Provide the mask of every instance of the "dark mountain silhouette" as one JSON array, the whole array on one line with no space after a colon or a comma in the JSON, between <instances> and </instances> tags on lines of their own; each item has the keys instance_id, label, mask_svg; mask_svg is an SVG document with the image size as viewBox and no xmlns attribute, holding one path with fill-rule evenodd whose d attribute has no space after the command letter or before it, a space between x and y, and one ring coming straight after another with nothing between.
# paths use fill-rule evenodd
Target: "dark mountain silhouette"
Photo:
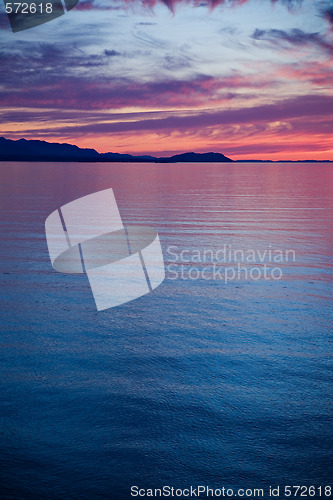
<instances>
[{"instance_id":1,"label":"dark mountain silhouette","mask_svg":"<svg viewBox=\"0 0 333 500\"><path fill-rule=\"evenodd\" d=\"M230 162L234 161L220 153L208 152L210 153L198 153L190 152L188 153L184 153L172 156L169 158L162 158L158 159L162 162L165 160L167 162L225 162Z\"/></svg>"},{"instance_id":2,"label":"dark mountain silhouette","mask_svg":"<svg viewBox=\"0 0 333 500\"><path fill-rule=\"evenodd\" d=\"M61 161L66 162L70 161L77 162L88 162L131 161L148 161L154 158L148 156L136 157L125 154L111 153L99 154L95 149L82 149L77 146L64 143L49 143L45 141L35 140L29 140L21 139L16 141L0 138L0 160L12 161Z\"/></svg>"},{"instance_id":3,"label":"dark mountain silhouette","mask_svg":"<svg viewBox=\"0 0 333 500\"><path fill-rule=\"evenodd\" d=\"M55 161L60 162L156 162L160 163L187 162L232 162L232 160L219 153L205 153L201 154L195 153L185 153L168 157L159 158L147 155L135 156L129 154L111 153L113 152L99 154L95 149L82 149L74 145L63 143L49 143L45 141L20 139L15 141L0 137L0 161L47 161L51 162Z\"/></svg>"},{"instance_id":4,"label":"dark mountain silhouette","mask_svg":"<svg viewBox=\"0 0 333 500\"><path fill-rule=\"evenodd\" d=\"M0 137L0 159L3 160L34 161L40 159L54 161L61 161L64 159L70 161L83 160L87 157L90 162L98 159L99 155L94 149L81 149L76 146L67 144L49 143L45 141L20 139L16 141L7 139Z\"/></svg>"}]
</instances>

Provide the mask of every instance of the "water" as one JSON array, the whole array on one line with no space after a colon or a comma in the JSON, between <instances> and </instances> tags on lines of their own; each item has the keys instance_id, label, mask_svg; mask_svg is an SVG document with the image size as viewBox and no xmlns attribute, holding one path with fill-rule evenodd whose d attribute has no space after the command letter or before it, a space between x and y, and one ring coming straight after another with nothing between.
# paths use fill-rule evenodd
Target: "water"
<instances>
[{"instance_id":1,"label":"water","mask_svg":"<svg viewBox=\"0 0 333 500\"><path fill-rule=\"evenodd\" d=\"M269 485L330 485L332 468L332 350L330 256L332 245L332 202L333 170L330 164L46 164L0 163L2 214L1 276L4 282L1 304L3 314L1 340L1 498L8 500L61 500L129 499L132 484L144 488L207 486L214 488L264 488L267 499ZM244 276L226 283L220 279L174 279L169 267L165 282L151 293L125 305L97 313L86 277L57 274L50 266L44 233L44 220L58 206L85 195L112 186L124 223L150 225L158 230L168 266L175 265L167 248L190 251L217 250L228 244L233 249L294 249L296 259L278 264L283 273L282 279L252 280ZM183 263L186 272L193 266L210 271L213 263Z\"/></svg>"}]
</instances>

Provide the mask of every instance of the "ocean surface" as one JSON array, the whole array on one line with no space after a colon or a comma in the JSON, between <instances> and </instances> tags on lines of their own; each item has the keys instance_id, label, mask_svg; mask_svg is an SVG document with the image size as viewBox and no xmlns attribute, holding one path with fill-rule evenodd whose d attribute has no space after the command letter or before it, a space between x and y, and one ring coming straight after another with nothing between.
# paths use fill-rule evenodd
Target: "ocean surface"
<instances>
[{"instance_id":1,"label":"ocean surface","mask_svg":"<svg viewBox=\"0 0 333 500\"><path fill-rule=\"evenodd\" d=\"M222 164L150 164L0 163L1 219L1 340L0 499L12 500L130 500L132 485L145 490L168 486L180 489L202 486L233 489L235 496L238 489L263 488L267 499L270 486L282 488L276 498L286 498L282 491L287 484L321 487L332 484L332 285L333 169L331 164L252 163ZM121 306L97 312L86 276L60 274L51 269L43 222L53 210L81 196L113 187L124 224L149 225L158 231L165 256L166 280L152 292ZM239 250L236 263L232 250ZM216 263L221 273L213 273Z\"/></svg>"}]
</instances>

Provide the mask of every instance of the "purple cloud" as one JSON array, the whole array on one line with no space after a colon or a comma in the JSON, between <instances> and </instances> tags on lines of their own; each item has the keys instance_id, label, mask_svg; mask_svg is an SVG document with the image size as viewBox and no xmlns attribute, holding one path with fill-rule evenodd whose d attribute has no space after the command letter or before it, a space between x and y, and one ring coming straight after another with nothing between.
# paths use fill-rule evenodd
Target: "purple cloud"
<instances>
[{"instance_id":1,"label":"purple cloud","mask_svg":"<svg viewBox=\"0 0 333 500\"><path fill-rule=\"evenodd\" d=\"M266 124L277 123L275 131L280 130L295 132L295 128L299 133L310 132L313 128L313 121L316 120L316 129L318 133L322 125L322 133L328 133L333 128L332 115L333 97L321 95L306 95L283 100L270 104L230 110L226 109L215 111L196 111L177 113L170 115L166 112L144 113L109 115L110 122L105 122L106 115L96 114L92 111L81 116L81 124L77 123L59 127L55 124L49 131L44 131L44 135L61 136L95 134L104 135L113 133L157 131L163 133L169 133L176 130L180 131L199 130L201 137L209 127L222 128L232 125L240 125L244 127L251 125L257 126L252 130L241 129L237 135L244 133L248 136L266 130ZM283 122L292 122L293 126L283 125ZM59 119L62 116L59 110Z\"/></svg>"},{"instance_id":2,"label":"purple cloud","mask_svg":"<svg viewBox=\"0 0 333 500\"><path fill-rule=\"evenodd\" d=\"M256 29L252 36L253 39L258 40L263 40L271 42L286 42L291 45L303 46L306 45L314 45L324 49L332 54L333 51L333 44L328 42L317 32L311 33L307 33L299 29L293 29L289 31L282 30L278 29L274 29L264 30Z\"/></svg>"},{"instance_id":3,"label":"purple cloud","mask_svg":"<svg viewBox=\"0 0 333 500\"><path fill-rule=\"evenodd\" d=\"M333 28L333 7L329 7L325 9L322 12L324 16L332 26Z\"/></svg>"}]
</instances>

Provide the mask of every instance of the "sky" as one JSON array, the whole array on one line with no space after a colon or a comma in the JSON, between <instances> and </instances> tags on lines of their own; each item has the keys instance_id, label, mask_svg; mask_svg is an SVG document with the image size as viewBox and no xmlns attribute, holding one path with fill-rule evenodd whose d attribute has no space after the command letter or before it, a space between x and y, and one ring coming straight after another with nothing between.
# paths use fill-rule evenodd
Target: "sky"
<instances>
[{"instance_id":1,"label":"sky","mask_svg":"<svg viewBox=\"0 0 333 500\"><path fill-rule=\"evenodd\" d=\"M80 0L78 5L64 15L42 25L16 33L12 32L2 3L0 17L0 103L1 108L0 135L10 139L26 138L74 144L99 151L162 156L190 151L201 152L216 151L233 159L308 160L333 160L333 0L121 0Z\"/></svg>"}]
</instances>

